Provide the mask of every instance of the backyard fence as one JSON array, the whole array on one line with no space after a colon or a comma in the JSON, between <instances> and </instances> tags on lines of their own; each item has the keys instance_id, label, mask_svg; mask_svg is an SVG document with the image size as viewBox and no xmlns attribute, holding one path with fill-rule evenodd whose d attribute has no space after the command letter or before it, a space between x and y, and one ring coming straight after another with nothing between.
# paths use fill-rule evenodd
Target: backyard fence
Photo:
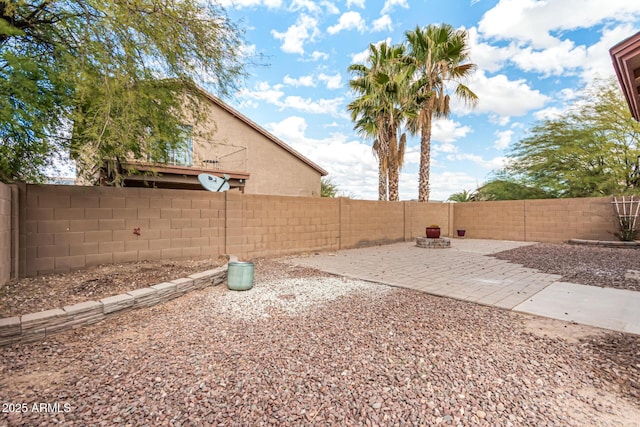
<instances>
[{"instance_id":1,"label":"backyard fence","mask_svg":"<svg viewBox=\"0 0 640 427\"><path fill-rule=\"evenodd\" d=\"M466 238L479 238L550 242L560 242L573 238L603 240L611 240L617 230L616 219L608 198L562 199L494 202L448 203L386 202L354 200L343 198L313 198L241 194L237 192L214 193L203 191L187 190L12 184L0 184L0 286L13 277L33 276L51 272L62 272L93 265L142 260L173 259L191 257L217 257L223 254L233 254L243 259L318 251L334 250L413 240L424 234L425 226L439 223L443 236L455 236L455 229L466 228Z\"/></svg>"}]
</instances>

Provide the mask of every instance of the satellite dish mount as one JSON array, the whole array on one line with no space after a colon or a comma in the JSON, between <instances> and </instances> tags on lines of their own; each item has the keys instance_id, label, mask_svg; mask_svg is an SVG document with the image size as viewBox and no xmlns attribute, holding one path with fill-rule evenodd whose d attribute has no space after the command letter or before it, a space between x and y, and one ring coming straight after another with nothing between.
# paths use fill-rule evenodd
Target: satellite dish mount
<instances>
[{"instance_id":1,"label":"satellite dish mount","mask_svg":"<svg viewBox=\"0 0 640 427\"><path fill-rule=\"evenodd\" d=\"M228 174L224 174L222 178L211 174L203 173L198 175L198 179L202 186L207 190L213 192L223 192L229 190L230 186L228 180L229 182L230 177Z\"/></svg>"}]
</instances>

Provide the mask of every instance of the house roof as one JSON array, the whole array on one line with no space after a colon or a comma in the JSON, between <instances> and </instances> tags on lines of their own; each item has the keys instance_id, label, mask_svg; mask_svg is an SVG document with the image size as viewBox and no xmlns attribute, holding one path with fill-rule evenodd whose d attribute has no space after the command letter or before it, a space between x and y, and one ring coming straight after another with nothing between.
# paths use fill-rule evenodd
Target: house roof
<instances>
[{"instance_id":1,"label":"house roof","mask_svg":"<svg viewBox=\"0 0 640 427\"><path fill-rule=\"evenodd\" d=\"M247 117L201 87L197 86L198 90L209 100L213 103L226 111L230 114L243 122L247 125L267 138L318 172L323 176L328 175L328 172L312 161L298 152L281 140L251 120Z\"/></svg>"},{"instance_id":2,"label":"house roof","mask_svg":"<svg viewBox=\"0 0 640 427\"><path fill-rule=\"evenodd\" d=\"M640 32L639 32L614 46L610 49L610 53L615 71L618 79L621 85L632 115L638 121L640 121Z\"/></svg>"}]
</instances>

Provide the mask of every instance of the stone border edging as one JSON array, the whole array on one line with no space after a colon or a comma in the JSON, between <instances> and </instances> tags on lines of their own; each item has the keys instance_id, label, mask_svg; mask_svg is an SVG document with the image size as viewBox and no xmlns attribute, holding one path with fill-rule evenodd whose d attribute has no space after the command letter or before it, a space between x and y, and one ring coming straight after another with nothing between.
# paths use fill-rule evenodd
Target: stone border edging
<instances>
[{"instance_id":1,"label":"stone border edging","mask_svg":"<svg viewBox=\"0 0 640 427\"><path fill-rule=\"evenodd\" d=\"M59 308L18 316L0 319L0 347L18 343L28 343L38 341L57 333L96 323L113 316L140 308L153 306L181 296L191 291L221 284L226 278L228 267L228 262L237 261L237 257L229 255L229 261L223 266L191 275L185 278L180 278L167 282L160 283L149 287L136 289L126 293L100 299L100 301L87 301Z\"/></svg>"},{"instance_id":2,"label":"stone border edging","mask_svg":"<svg viewBox=\"0 0 640 427\"><path fill-rule=\"evenodd\" d=\"M608 241L596 240L574 239L570 239L567 243L579 245L584 245L606 247L617 247L636 248L640 249L640 241Z\"/></svg>"}]
</instances>

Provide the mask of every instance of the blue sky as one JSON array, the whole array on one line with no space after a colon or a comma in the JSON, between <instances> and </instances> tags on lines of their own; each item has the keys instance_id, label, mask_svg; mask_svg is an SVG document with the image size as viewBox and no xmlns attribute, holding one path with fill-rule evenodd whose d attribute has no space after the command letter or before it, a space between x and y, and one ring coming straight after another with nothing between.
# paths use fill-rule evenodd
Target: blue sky
<instances>
[{"instance_id":1,"label":"blue sky","mask_svg":"<svg viewBox=\"0 0 640 427\"><path fill-rule=\"evenodd\" d=\"M466 83L479 97L479 105L473 111L454 99L450 118L434 122L432 144L431 200L444 200L452 193L476 188L490 178L492 171L502 167L509 147L521 138L536 120L558 116L575 97L576 92L596 76L607 77L614 74L608 51L610 47L640 30L640 0L425 0L347 1L273 0L221 0L232 21L244 28L247 52L264 55L266 67L250 67L251 76L236 95L226 102L324 168L343 194L360 199L377 199L377 164L371 149L371 142L360 138L354 131L345 106L354 98L349 89L349 64L366 61L368 44L381 42L402 43L406 30L444 22L469 32L471 61L479 67ZM409 138L400 184L401 200L417 199L419 152L419 138Z\"/></svg>"}]
</instances>

